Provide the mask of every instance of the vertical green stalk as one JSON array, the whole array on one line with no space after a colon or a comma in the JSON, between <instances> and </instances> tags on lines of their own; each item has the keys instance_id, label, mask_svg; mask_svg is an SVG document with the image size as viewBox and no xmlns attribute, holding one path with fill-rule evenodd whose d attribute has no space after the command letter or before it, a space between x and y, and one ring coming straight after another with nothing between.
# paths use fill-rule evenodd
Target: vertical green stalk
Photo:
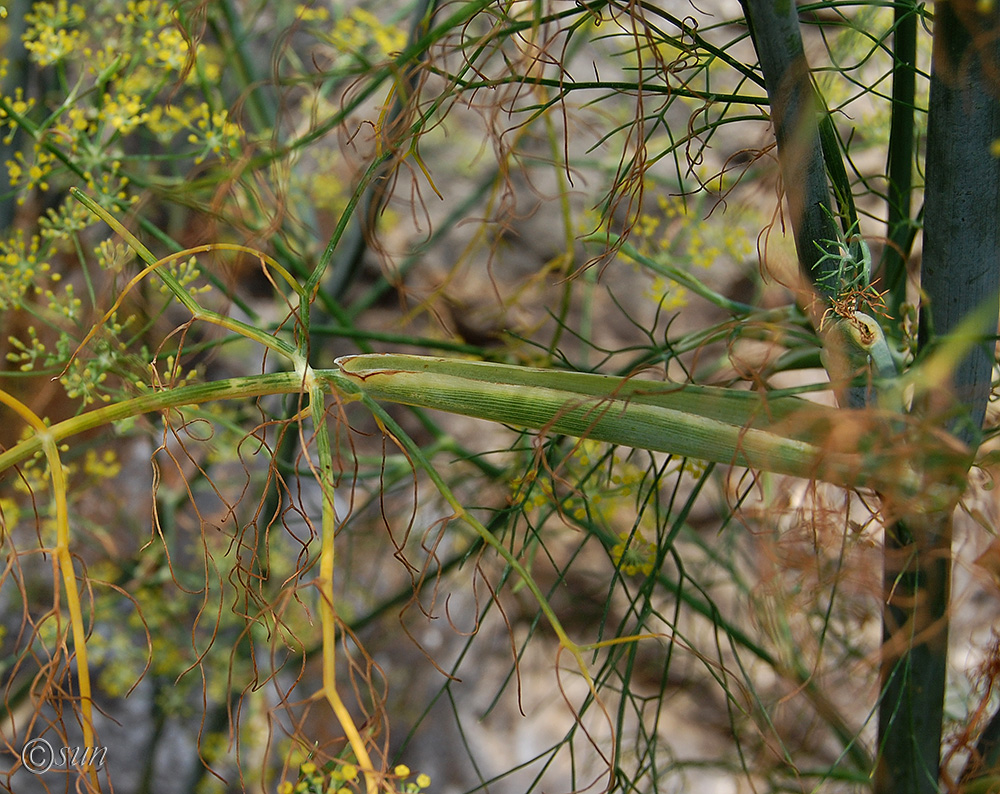
<instances>
[{"instance_id":1,"label":"vertical green stalk","mask_svg":"<svg viewBox=\"0 0 1000 794\"><path fill-rule=\"evenodd\" d=\"M319 570L316 582L319 593L322 639L322 671L323 693L354 754L365 782L365 794L375 794L378 790L378 773L368 752L367 746L337 687L336 658L337 616L334 602L335 538L338 521L334 497L336 473L328 428L326 422L325 393L321 382L308 367L304 372L303 391L308 391L318 464L313 473L322 492L321 551ZM302 438L301 443L302 449L309 449L308 439Z\"/></svg>"},{"instance_id":2,"label":"vertical green stalk","mask_svg":"<svg viewBox=\"0 0 1000 794\"><path fill-rule=\"evenodd\" d=\"M997 98L997 70L1000 66L1000 12L994 3L987 14L975 0L953 0L935 5L934 47L927 142L924 237L921 284L925 296L920 319L919 343L922 350L953 331L977 309L989 303L993 309L982 317L982 341L961 361L956 363L952 382L964 414L953 420L951 430L968 444L978 443L991 386L1000 281L1000 159L990 150L1000 138L1000 103Z\"/></svg>"},{"instance_id":3,"label":"vertical green stalk","mask_svg":"<svg viewBox=\"0 0 1000 794\"><path fill-rule=\"evenodd\" d=\"M937 794L947 663L948 620L947 609L950 593L951 505L923 517L912 516L896 522L885 530L884 577L883 645L881 663L881 693L879 705L878 752L874 794Z\"/></svg>"},{"instance_id":4,"label":"vertical green stalk","mask_svg":"<svg viewBox=\"0 0 1000 794\"><path fill-rule=\"evenodd\" d=\"M796 4L787 0L741 0L763 74L770 104L771 120L775 131L783 184L790 212L800 266L820 292L830 298L837 284L836 258L824 258L824 253L835 253L831 242L829 251L821 247L838 238L838 230L830 210L830 193L818 119L819 106L804 52Z\"/></svg>"},{"instance_id":5,"label":"vertical green stalk","mask_svg":"<svg viewBox=\"0 0 1000 794\"><path fill-rule=\"evenodd\" d=\"M883 287L889 291L885 301L889 315L898 318L901 306L905 299L906 277L906 263L915 235L915 229L911 214L912 179L915 141L914 122L915 111L916 49L918 26L918 8L912 0L901 0L894 5L892 91L890 132L887 159L888 190L887 203L888 240L882 257L883 269Z\"/></svg>"},{"instance_id":6,"label":"vertical green stalk","mask_svg":"<svg viewBox=\"0 0 1000 794\"><path fill-rule=\"evenodd\" d=\"M953 0L935 5L934 45L928 122L923 255L921 281L923 296L918 343L922 353L974 316L980 341L952 365L952 398L934 388L913 407L925 422L939 422L947 409L946 428L976 451L991 385L1000 280L1000 163L990 148L1000 136L1000 106L995 95L995 74L1000 61L1000 11L971 0ZM947 667L948 611L951 564L951 523L956 494L925 514L906 513L886 531L883 678L879 717L879 757L875 782L875 794L937 792ZM923 466L929 487L943 488L947 475L928 464Z\"/></svg>"}]
</instances>

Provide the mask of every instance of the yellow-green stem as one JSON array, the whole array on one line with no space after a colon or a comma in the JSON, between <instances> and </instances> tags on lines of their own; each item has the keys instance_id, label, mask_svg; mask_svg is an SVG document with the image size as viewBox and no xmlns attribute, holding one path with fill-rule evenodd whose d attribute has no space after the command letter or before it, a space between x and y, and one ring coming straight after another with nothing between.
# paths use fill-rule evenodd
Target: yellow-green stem
<instances>
[{"instance_id":1,"label":"yellow-green stem","mask_svg":"<svg viewBox=\"0 0 1000 794\"><path fill-rule=\"evenodd\" d=\"M81 603L69 547L70 535L67 500L67 483L59 454L57 441L41 419L28 407L0 389L0 401L15 411L33 428L43 450L49 467L56 510L57 541L54 550L54 564L63 580L73 639L73 648L76 655L84 747L95 747L93 728L93 703L86 644L86 633L83 620ZM90 764L87 771L95 791L100 791L100 785L95 768ZM60 619L57 598L55 606L56 618Z\"/></svg>"},{"instance_id":2,"label":"yellow-green stem","mask_svg":"<svg viewBox=\"0 0 1000 794\"><path fill-rule=\"evenodd\" d=\"M320 604L322 639L323 692L335 715L354 754L365 780L367 794L377 794L377 775L366 746L350 713L339 694L336 677L336 636L337 620L334 602L335 537L338 520L335 507L333 454L326 424L325 396L322 384L311 371L306 371L304 387L308 392L319 468L313 472L322 492L321 539L321 553L317 586L320 592ZM308 447L306 439L302 439L303 450Z\"/></svg>"}]
</instances>

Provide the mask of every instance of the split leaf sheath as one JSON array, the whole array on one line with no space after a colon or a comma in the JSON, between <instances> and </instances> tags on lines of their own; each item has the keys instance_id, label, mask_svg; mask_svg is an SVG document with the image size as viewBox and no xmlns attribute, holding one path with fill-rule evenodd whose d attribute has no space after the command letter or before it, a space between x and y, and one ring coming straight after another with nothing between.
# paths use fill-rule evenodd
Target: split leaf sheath
<instances>
[{"instance_id":1,"label":"split leaf sheath","mask_svg":"<svg viewBox=\"0 0 1000 794\"><path fill-rule=\"evenodd\" d=\"M584 373L565 372L492 363L396 354L367 354L338 358L339 377L374 399L440 410L550 433L567 435L721 463L831 481L843 485L872 484L873 472L885 464L856 452L831 450L824 440L832 429L845 423L845 413L795 397L764 398L749 392Z\"/></svg>"}]
</instances>

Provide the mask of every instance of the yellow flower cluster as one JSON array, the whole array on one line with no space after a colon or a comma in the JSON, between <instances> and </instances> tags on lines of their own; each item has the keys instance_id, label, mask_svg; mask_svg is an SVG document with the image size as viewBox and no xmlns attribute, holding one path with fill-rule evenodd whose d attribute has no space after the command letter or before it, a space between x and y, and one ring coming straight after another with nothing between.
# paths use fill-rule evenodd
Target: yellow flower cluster
<instances>
[{"instance_id":1,"label":"yellow flower cluster","mask_svg":"<svg viewBox=\"0 0 1000 794\"><path fill-rule=\"evenodd\" d=\"M609 445L584 438L578 443L572 455L564 464L567 473L581 477L586 476L583 486L578 488L568 497L561 497L556 493L551 481L537 476L537 472L530 472L527 476L515 480L513 484L516 490L529 494L524 501L524 510L536 509L555 503L576 521L608 523L623 499L629 498L633 494L634 488L642 479L644 473L635 466L610 453ZM606 467L610 474L604 477L595 477L592 470L597 466Z\"/></svg>"},{"instance_id":2,"label":"yellow flower cluster","mask_svg":"<svg viewBox=\"0 0 1000 794\"><path fill-rule=\"evenodd\" d=\"M195 162L200 164L210 155L232 155L239 151L242 134L241 127L230 119L228 112L212 109L206 101L198 103L188 102L181 105L158 105L151 109L147 119L147 127L164 142L168 142L181 131L188 130L187 142L194 146Z\"/></svg>"},{"instance_id":3,"label":"yellow flower cluster","mask_svg":"<svg viewBox=\"0 0 1000 794\"><path fill-rule=\"evenodd\" d=\"M0 96L0 125L8 128L4 141L11 142L16 129L25 128L33 142L30 154L19 151L6 163L11 185L17 189L21 203L34 188L45 192L50 188L49 177L55 168L67 173L70 160L81 170L90 188L99 193L106 183L113 199L126 199L121 194L127 182L104 176L119 171L123 155L122 138L134 134L152 133L165 145L172 145L174 136L187 130L186 142L194 147L187 155L199 163L210 157L226 157L237 148L242 132L225 111L212 109L222 102L213 96L210 103L203 90L217 84L220 74L213 48L193 40L179 26L171 4L162 0L129 0L123 12L117 4L99 3L87 12L82 5L60 0L35 3L26 20L25 46L39 67L59 67L58 83L74 86L62 92L61 105L37 118L35 98L25 98L20 87L11 96ZM199 100L185 94L175 104L177 89L168 82L182 74L203 93ZM100 46L89 44L91 39L102 42Z\"/></svg>"},{"instance_id":4,"label":"yellow flower cluster","mask_svg":"<svg viewBox=\"0 0 1000 794\"><path fill-rule=\"evenodd\" d=\"M399 790L405 794L414 794L430 786L431 781L429 776L425 774L418 774L413 781L406 782L406 780L411 774L411 770L405 765L401 764L394 767L394 775L399 778L400 788Z\"/></svg>"},{"instance_id":5,"label":"yellow flower cluster","mask_svg":"<svg viewBox=\"0 0 1000 794\"><path fill-rule=\"evenodd\" d=\"M640 529L632 532L623 532L618 535L619 542L612 547L611 552L612 561L625 575L632 576L640 573L644 576L650 576L654 570L658 548L656 544L648 541Z\"/></svg>"},{"instance_id":6,"label":"yellow flower cluster","mask_svg":"<svg viewBox=\"0 0 1000 794\"><path fill-rule=\"evenodd\" d=\"M98 486L119 474L121 469L121 464L114 449L88 449L82 461L63 462L62 466L65 476L75 483L87 487L78 487L71 490L70 497L85 493L91 486ZM12 489L20 494L31 495L37 499L47 492L51 486L48 461L43 452L39 451L19 467L20 476L11 481ZM3 498L0 502L0 511L7 532L16 525L21 512L18 508L15 500ZM70 449L68 444L59 444L59 452L66 453ZM22 439L27 438L32 431L27 427L22 434ZM49 528L54 532L54 521Z\"/></svg>"},{"instance_id":7,"label":"yellow flower cluster","mask_svg":"<svg viewBox=\"0 0 1000 794\"><path fill-rule=\"evenodd\" d=\"M172 388L183 386L196 381L200 377L200 373L195 369L190 369L185 372L181 369L175 356L169 354L158 370L156 360L148 365L152 386L156 388L164 388L168 386ZM149 388L146 383L139 381L134 383L138 388Z\"/></svg>"},{"instance_id":8,"label":"yellow flower cluster","mask_svg":"<svg viewBox=\"0 0 1000 794\"><path fill-rule=\"evenodd\" d=\"M51 313L75 324L79 318L82 307L82 300L76 296L73 284L68 283L61 294L57 294L52 290L43 290L43 295L48 302L47 307Z\"/></svg>"},{"instance_id":9,"label":"yellow flower cluster","mask_svg":"<svg viewBox=\"0 0 1000 794\"><path fill-rule=\"evenodd\" d=\"M150 54L145 61L148 65L162 68L169 72L180 72L185 66L189 56L188 46L181 32L175 28L165 28L157 31L155 39L150 38L148 47Z\"/></svg>"},{"instance_id":10,"label":"yellow flower cluster","mask_svg":"<svg viewBox=\"0 0 1000 794\"><path fill-rule=\"evenodd\" d=\"M7 536L10 532L18 523L21 517L21 509L16 500L5 496L0 498L0 542L4 542Z\"/></svg>"},{"instance_id":11,"label":"yellow flower cluster","mask_svg":"<svg viewBox=\"0 0 1000 794\"><path fill-rule=\"evenodd\" d=\"M50 264L39 256L40 238L36 235L27 240L22 230L16 230L12 235L0 241L0 310L5 311L19 309L27 296L42 294L40 277L50 272ZM52 280L58 280L57 274L52 276Z\"/></svg>"},{"instance_id":12,"label":"yellow flower cluster","mask_svg":"<svg viewBox=\"0 0 1000 794\"><path fill-rule=\"evenodd\" d=\"M639 467L629 459L622 459L605 443L584 439L578 443L573 452L563 463L558 473L558 482L572 484L568 495L559 495L555 479L541 477L536 470L513 481L514 501L520 502L523 510L531 511L554 506L560 513L605 538L612 563L624 574L650 576L654 571L658 555L658 548L655 538L658 532L652 522L656 520L651 513L641 512L640 524L623 531L614 528L625 516L629 522L634 521L636 494L645 482L650 487L650 472ZM678 476L685 475L697 479L704 475L707 464L703 461L685 458L667 471Z\"/></svg>"},{"instance_id":13,"label":"yellow flower cluster","mask_svg":"<svg viewBox=\"0 0 1000 794\"><path fill-rule=\"evenodd\" d=\"M38 451L28 460L20 465L19 476L12 481L12 487L16 492L38 498L47 493L51 485L50 481L48 461L43 452ZM30 429L26 428L21 435L22 440L30 435ZM68 451L68 446L63 444L58 447L60 452ZM63 467L68 473L68 468L64 462ZM9 524L8 529L12 528L14 524Z\"/></svg>"},{"instance_id":14,"label":"yellow flower cluster","mask_svg":"<svg viewBox=\"0 0 1000 794\"><path fill-rule=\"evenodd\" d=\"M83 465L83 472L89 476L101 480L117 477L121 470L121 464L115 451L111 449L106 449L99 455L95 449L87 449Z\"/></svg>"},{"instance_id":15,"label":"yellow flower cluster","mask_svg":"<svg viewBox=\"0 0 1000 794\"><path fill-rule=\"evenodd\" d=\"M135 252L125 245L112 240L105 240L100 243L94 251L99 265L102 269L117 272L123 269L125 265L135 259Z\"/></svg>"},{"instance_id":16,"label":"yellow flower cluster","mask_svg":"<svg viewBox=\"0 0 1000 794\"><path fill-rule=\"evenodd\" d=\"M187 125L192 131L188 136L188 142L199 146L201 152L196 158L196 162L201 162L210 152L215 154L230 153L237 148L241 133L240 127L230 120L227 112L211 110L206 102L201 102L190 116Z\"/></svg>"},{"instance_id":17,"label":"yellow flower cluster","mask_svg":"<svg viewBox=\"0 0 1000 794\"><path fill-rule=\"evenodd\" d=\"M337 21L332 30L322 37L338 51L363 59L365 55L373 49L382 58L389 57L403 49L406 43L406 33L396 26L383 23L379 18L369 11L360 7L352 10L348 15Z\"/></svg>"},{"instance_id":18,"label":"yellow flower cluster","mask_svg":"<svg viewBox=\"0 0 1000 794\"><path fill-rule=\"evenodd\" d=\"M146 53L142 61L148 66L157 68L169 72L179 72L186 67L190 53L189 45L183 33L176 27L174 13L170 5L159 0L129 0L126 5L126 11L116 15L115 20L131 38L138 39L138 51Z\"/></svg>"},{"instance_id":19,"label":"yellow flower cluster","mask_svg":"<svg viewBox=\"0 0 1000 794\"><path fill-rule=\"evenodd\" d=\"M23 87L16 87L13 97L0 97L0 124L10 124L10 130L4 138L4 143L9 145L12 141L16 124L31 111L35 104L34 98L24 99Z\"/></svg>"},{"instance_id":20,"label":"yellow flower cluster","mask_svg":"<svg viewBox=\"0 0 1000 794\"><path fill-rule=\"evenodd\" d=\"M297 4L295 8L295 15L296 19L302 22L324 22L329 19L330 13L326 7L320 5L304 4Z\"/></svg>"},{"instance_id":21,"label":"yellow flower cluster","mask_svg":"<svg viewBox=\"0 0 1000 794\"><path fill-rule=\"evenodd\" d=\"M115 96L105 93L101 107L98 113L98 119L109 126L116 132L122 134L127 134L149 119L149 113L145 111L145 107L139 95L120 92ZM73 119L75 128L79 128L78 119Z\"/></svg>"},{"instance_id":22,"label":"yellow flower cluster","mask_svg":"<svg viewBox=\"0 0 1000 794\"><path fill-rule=\"evenodd\" d=\"M55 4L47 2L36 2L32 7L32 11L25 15L27 27L24 37L24 47L39 66L48 66L63 61L81 49L87 40L86 34L77 28L85 19L85 9L79 4L70 5L64 0L58 0Z\"/></svg>"},{"instance_id":23,"label":"yellow flower cluster","mask_svg":"<svg viewBox=\"0 0 1000 794\"><path fill-rule=\"evenodd\" d=\"M89 361L83 361L76 357L70 364L66 372L59 379L71 399L80 399L86 405L99 401L107 402L111 399L108 394L99 392L101 385L106 381L108 373Z\"/></svg>"},{"instance_id":24,"label":"yellow flower cluster","mask_svg":"<svg viewBox=\"0 0 1000 794\"><path fill-rule=\"evenodd\" d=\"M240 152L243 132L225 108L220 82L222 51L193 37L169 0L90 1L39 0L25 17L24 45L37 70L52 72L40 84L53 87L47 94L27 97L20 87L0 96L0 136L15 149L4 164L7 180L20 205L40 194L50 194L35 203L42 207L69 185L84 187L97 202L115 212L139 200L132 184L163 184L162 162L178 161L184 169L195 163L225 159ZM50 265L76 252L86 270L78 234L96 221L78 202L69 197L39 213L37 234L14 233L0 241L0 310L29 311L59 337L32 332L11 346L8 359L21 370L49 369L60 373L79 342L84 300L69 286L55 290L59 276ZM114 342L103 357L74 360L60 377L68 395L85 403L108 400L110 374L127 347ZM194 294L206 291L196 260L186 258L163 267ZM130 258L120 249L98 246L97 266L118 273ZM89 275L84 281L92 302L96 298ZM8 65L0 58L0 73Z\"/></svg>"},{"instance_id":25,"label":"yellow flower cluster","mask_svg":"<svg viewBox=\"0 0 1000 794\"><path fill-rule=\"evenodd\" d=\"M33 325L26 329L26 341L13 336L7 337L11 348L5 358L24 372L42 369L66 369L58 377L70 398L79 399L86 405L96 401L107 402L111 399L105 384L109 374L117 365L126 348L120 337L133 318L120 322L114 313L105 326L105 337L94 342L93 352L88 358L74 357L68 365L64 365L76 347L70 335L62 334L57 338L53 350L41 339ZM72 286L68 284L63 295L57 295L50 290L44 290L50 312L72 320L81 309L83 303L74 293Z\"/></svg>"},{"instance_id":26,"label":"yellow flower cluster","mask_svg":"<svg viewBox=\"0 0 1000 794\"><path fill-rule=\"evenodd\" d=\"M14 159L6 162L11 186L17 186L23 182L26 190L37 188L43 191L47 191L49 187L47 176L51 171L55 161L55 156L35 144L33 148L33 160L29 163L21 151L15 153ZM19 197L18 202L23 203L25 197L23 192Z\"/></svg>"},{"instance_id":27,"label":"yellow flower cluster","mask_svg":"<svg viewBox=\"0 0 1000 794\"><path fill-rule=\"evenodd\" d=\"M312 761L307 761L299 765L299 780L295 783L286 780L277 787L277 794L356 794L360 777L360 771L354 763L344 763L334 767L327 774ZM413 774L407 765L400 764L394 768L393 774L397 779L396 791L400 794L417 794L430 786L431 780L427 774L419 774L411 781L406 780Z\"/></svg>"},{"instance_id":28,"label":"yellow flower cluster","mask_svg":"<svg viewBox=\"0 0 1000 794\"><path fill-rule=\"evenodd\" d=\"M48 348L37 336L37 332L34 326L29 326L27 330L28 342L26 343L14 336L9 336L8 341L12 349L6 356L8 361L17 365L20 371L26 372L34 369L39 362L44 360Z\"/></svg>"},{"instance_id":29,"label":"yellow flower cluster","mask_svg":"<svg viewBox=\"0 0 1000 794\"><path fill-rule=\"evenodd\" d=\"M727 259L738 264L743 262L754 253L754 236L740 223L706 224L701 209L688 206L682 198L662 196L658 196L658 212L640 214L633 229L633 237L640 252L651 257L666 257L673 266L709 268L721 259ZM688 304L688 290L661 276L657 276L647 291L647 297L658 302L666 312L678 309Z\"/></svg>"},{"instance_id":30,"label":"yellow flower cluster","mask_svg":"<svg viewBox=\"0 0 1000 794\"><path fill-rule=\"evenodd\" d=\"M193 296L210 290L212 286L205 284L198 286L192 286L201 278L201 271L194 256L182 261L174 260L161 267L172 275L182 286L187 287ZM165 295L171 293L167 285L161 282L157 286L158 290Z\"/></svg>"},{"instance_id":31,"label":"yellow flower cluster","mask_svg":"<svg viewBox=\"0 0 1000 794\"><path fill-rule=\"evenodd\" d=\"M681 464L674 471L680 471L687 474L693 479L698 480L704 475L708 465L706 461L692 458L685 458Z\"/></svg>"}]
</instances>

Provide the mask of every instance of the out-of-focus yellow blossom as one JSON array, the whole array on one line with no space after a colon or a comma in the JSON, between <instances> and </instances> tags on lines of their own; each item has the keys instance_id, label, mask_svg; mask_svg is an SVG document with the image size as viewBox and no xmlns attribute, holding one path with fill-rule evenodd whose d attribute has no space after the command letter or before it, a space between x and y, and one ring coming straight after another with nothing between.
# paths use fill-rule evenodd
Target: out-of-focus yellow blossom
<instances>
[{"instance_id":1,"label":"out-of-focus yellow blossom","mask_svg":"<svg viewBox=\"0 0 1000 794\"><path fill-rule=\"evenodd\" d=\"M150 48L151 52L146 62L151 66L159 66L170 72L180 72L185 66L189 56L189 50L187 42L181 32L175 28L166 28L159 31Z\"/></svg>"},{"instance_id":2,"label":"out-of-focus yellow blossom","mask_svg":"<svg viewBox=\"0 0 1000 794\"><path fill-rule=\"evenodd\" d=\"M360 55L373 45L381 57L388 57L403 49L406 43L406 35L404 31L395 26L382 23L376 15L362 8L355 8L345 17L337 21L332 31L323 37L339 51L347 54Z\"/></svg>"},{"instance_id":3,"label":"out-of-focus yellow blossom","mask_svg":"<svg viewBox=\"0 0 1000 794\"><path fill-rule=\"evenodd\" d=\"M127 96L121 93L112 98L109 94L104 94L104 101L99 112L98 117L119 133L126 134L147 120L148 115L139 96L135 95Z\"/></svg>"},{"instance_id":4,"label":"out-of-focus yellow blossom","mask_svg":"<svg viewBox=\"0 0 1000 794\"><path fill-rule=\"evenodd\" d=\"M24 16L27 26L23 41L25 48L38 65L45 66L64 60L82 47L86 40L86 35L76 27L84 21L85 15L84 8L78 4L69 5L66 0L59 0L55 4L47 2L36 2L29 13Z\"/></svg>"},{"instance_id":5,"label":"out-of-focus yellow blossom","mask_svg":"<svg viewBox=\"0 0 1000 794\"><path fill-rule=\"evenodd\" d=\"M646 540L640 529L631 533L625 532L619 534L619 542L612 547L611 554L613 562L617 565L624 574L631 576L638 574L648 576L653 573L657 554L657 545Z\"/></svg>"},{"instance_id":6,"label":"out-of-focus yellow blossom","mask_svg":"<svg viewBox=\"0 0 1000 794\"><path fill-rule=\"evenodd\" d=\"M329 11L326 7L312 5L298 4L295 8L295 14L296 18L304 22L325 21L329 19Z\"/></svg>"}]
</instances>

